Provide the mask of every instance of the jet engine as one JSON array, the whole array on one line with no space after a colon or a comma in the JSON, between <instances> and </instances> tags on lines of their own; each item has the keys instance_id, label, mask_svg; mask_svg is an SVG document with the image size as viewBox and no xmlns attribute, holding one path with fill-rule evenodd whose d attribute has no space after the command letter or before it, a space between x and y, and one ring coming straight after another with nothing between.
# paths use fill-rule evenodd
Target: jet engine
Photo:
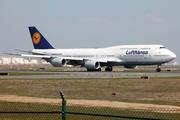
<instances>
[{"instance_id":1,"label":"jet engine","mask_svg":"<svg viewBox=\"0 0 180 120\"><path fill-rule=\"evenodd\" d=\"M133 65L125 65L124 67L128 69L135 69L139 66Z\"/></svg>"},{"instance_id":2,"label":"jet engine","mask_svg":"<svg viewBox=\"0 0 180 120\"><path fill-rule=\"evenodd\" d=\"M90 70L94 71L92 70L96 70L100 69L100 63L96 61L86 61L84 65L86 68L86 69L92 71Z\"/></svg>"},{"instance_id":3,"label":"jet engine","mask_svg":"<svg viewBox=\"0 0 180 120\"><path fill-rule=\"evenodd\" d=\"M53 65L51 66L57 67L61 67L65 66L67 62L66 59L58 58L54 58L49 62Z\"/></svg>"}]
</instances>

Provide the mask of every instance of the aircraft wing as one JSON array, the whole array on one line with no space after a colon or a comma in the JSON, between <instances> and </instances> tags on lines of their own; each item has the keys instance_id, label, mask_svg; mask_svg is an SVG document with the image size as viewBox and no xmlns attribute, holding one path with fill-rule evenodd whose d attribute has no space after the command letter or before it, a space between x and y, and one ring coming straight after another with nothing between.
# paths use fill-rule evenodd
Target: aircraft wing
<instances>
[{"instance_id":1,"label":"aircraft wing","mask_svg":"<svg viewBox=\"0 0 180 120\"><path fill-rule=\"evenodd\" d=\"M47 58L56 58L57 57L68 60L72 60L83 61L84 59L83 58L75 57L61 57L57 56L43 55L37 55L27 54L23 54L9 53L4 53L4 54L18 56L25 57L38 58L46 59Z\"/></svg>"},{"instance_id":2,"label":"aircraft wing","mask_svg":"<svg viewBox=\"0 0 180 120\"><path fill-rule=\"evenodd\" d=\"M86 58L74 57L62 57L64 56L60 57L62 56L56 56L46 55L36 54L38 55L27 54L23 54L9 53L5 53L3 54L18 56L24 57L39 58L45 59L52 58L58 58L56 57L63 59L65 59L71 61L82 61L80 62L85 61L96 61L102 63L118 62L125 62L120 59L116 58L112 58L98 59L90 59Z\"/></svg>"}]
</instances>

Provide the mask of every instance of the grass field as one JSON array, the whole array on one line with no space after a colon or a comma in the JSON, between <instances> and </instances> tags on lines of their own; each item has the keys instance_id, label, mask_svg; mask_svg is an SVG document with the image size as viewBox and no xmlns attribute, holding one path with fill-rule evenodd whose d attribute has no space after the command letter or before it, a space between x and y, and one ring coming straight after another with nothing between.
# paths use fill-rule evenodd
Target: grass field
<instances>
[{"instance_id":1,"label":"grass field","mask_svg":"<svg viewBox=\"0 0 180 120\"><path fill-rule=\"evenodd\" d=\"M48 78L42 79L0 79L0 95L13 95L34 97L41 98L57 98L61 101L59 94L60 91L63 91L67 100L69 99L96 100L115 101L131 103L143 103L148 104L169 105L180 106L180 77L151 77L150 79L130 78L64 78L52 79ZM104 114L111 114L111 111L119 116L121 112L123 115L134 116L148 117L157 118L162 118L171 119L173 115L179 118L179 113L155 112L143 110L144 111L138 111L131 109L115 109L117 108L92 107L88 106L91 113L92 112L97 113L104 110L108 110L101 113ZM0 110L23 110L29 109L34 111L45 110L49 110L50 107L53 110L58 109L59 112L60 105L47 104L35 103L17 103L0 101ZM21 115L13 114L5 114L4 119L12 119L15 117L18 119L24 119L25 117L31 119L59 119L60 115L40 115L36 114L36 115L25 114ZM55 73L33 72L23 72L20 71L16 72L10 72L9 74L10 76L23 75L32 75L53 74ZM68 119L100 119L99 117L86 116L76 115L68 115ZM83 112L87 112L87 106L69 106L67 110L72 110ZM144 72L152 71L152 68L150 68ZM3 70L9 70L9 68L3 68ZM139 69L135 71L143 71L143 69ZM23 69L27 70L28 67ZM177 69L176 72L180 72ZM11 107L8 107L8 103ZM101 118L102 119L106 118Z\"/></svg>"},{"instance_id":2,"label":"grass field","mask_svg":"<svg viewBox=\"0 0 180 120\"><path fill-rule=\"evenodd\" d=\"M178 120L180 118L180 114L171 112L172 113L167 113L162 111L156 112L152 112L151 110L147 110L127 109L114 108L104 107L93 107L89 106L73 105L71 105L71 104L67 106L67 112L83 113L87 113L103 115L107 115L106 117L98 116L91 116L76 114L77 115L71 114L67 114L67 120L75 120L73 119L80 120L106 120L110 120L108 119L115 120L120 120L120 118L112 117L107 117L108 115L112 115L124 117L133 117L137 119L138 118L151 118L172 119L176 119ZM61 112L61 105L59 104L54 104L34 103L26 103L6 102L0 102L0 119L5 119L12 120L16 119L21 120L27 119L50 120L58 120L62 118L61 114L57 113L52 114L53 111L54 112ZM3 111L14 112L27 112L25 113L10 113L2 114ZM32 113L27 113L29 112L34 112ZM43 112L47 112L45 113L41 113ZM51 113L47 113L48 112L52 112Z\"/></svg>"},{"instance_id":3,"label":"grass field","mask_svg":"<svg viewBox=\"0 0 180 120\"><path fill-rule=\"evenodd\" d=\"M36 97L51 98L60 98L59 91L63 91L67 99L77 99L100 100L120 101L129 102L147 103L175 105L180 105L180 77L173 77L171 78L157 78L145 79L133 78L119 79L113 78L91 79L81 78L83 79L78 78L60 79L40 79L36 80L26 79L27 80L19 79L17 80L13 79L5 80L1 79L0 82L1 87L0 88L0 95L16 95ZM112 95L113 92L116 95Z\"/></svg>"}]
</instances>

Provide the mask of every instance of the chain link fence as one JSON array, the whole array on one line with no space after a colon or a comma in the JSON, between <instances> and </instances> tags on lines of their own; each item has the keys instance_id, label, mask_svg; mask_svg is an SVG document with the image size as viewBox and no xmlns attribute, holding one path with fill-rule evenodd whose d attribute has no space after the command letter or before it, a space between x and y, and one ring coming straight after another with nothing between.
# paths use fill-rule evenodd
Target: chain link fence
<instances>
[{"instance_id":1,"label":"chain link fence","mask_svg":"<svg viewBox=\"0 0 180 120\"><path fill-rule=\"evenodd\" d=\"M40 103L27 103L9 102L0 102L0 120L33 120L59 120L61 117L61 101L59 104L55 103L50 104Z\"/></svg>"},{"instance_id":2,"label":"chain link fence","mask_svg":"<svg viewBox=\"0 0 180 120\"><path fill-rule=\"evenodd\" d=\"M161 109L161 108L155 110L153 109L141 109L121 108L115 107L117 108L111 107L90 106L89 106L81 104L73 104L67 103L66 105L66 100L61 95L62 99L62 102L56 103L26 103L10 102L0 101L0 120L52 120L102 120L128 120L132 119L145 120L179 120L180 118L180 110L172 110L170 111Z\"/></svg>"},{"instance_id":3,"label":"chain link fence","mask_svg":"<svg viewBox=\"0 0 180 120\"><path fill-rule=\"evenodd\" d=\"M140 109L122 108L114 108L106 107L90 106L84 105L68 104L67 107L66 111L67 115L67 120L73 120L73 118L80 120L86 119L87 120L92 120L90 119L97 120L110 120L108 119L115 120L127 120L131 119L146 120L179 120L180 118L180 111L169 111L160 109L156 110L152 109ZM69 112L70 111L72 112Z\"/></svg>"}]
</instances>

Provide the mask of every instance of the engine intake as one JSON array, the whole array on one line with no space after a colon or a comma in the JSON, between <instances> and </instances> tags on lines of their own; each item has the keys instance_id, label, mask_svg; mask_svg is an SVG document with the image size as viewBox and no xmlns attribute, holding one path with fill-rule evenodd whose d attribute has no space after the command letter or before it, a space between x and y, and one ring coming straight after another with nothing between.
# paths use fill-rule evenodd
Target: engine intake
<instances>
[{"instance_id":1,"label":"engine intake","mask_svg":"<svg viewBox=\"0 0 180 120\"><path fill-rule=\"evenodd\" d=\"M53 58L50 63L53 65L51 66L57 67L61 67L65 66L67 62L66 59L58 58Z\"/></svg>"},{"instance_id":2,"label":"engine intake","mask_svg":"<svg viewBox=\"0 0 180 120\"><path fill-rule=\"evenodd\" d=\"M84 65L85 66L87 70L98 70L100 67L100 63L96 61L86 61Z\"/></svg>"}]
</instances>

